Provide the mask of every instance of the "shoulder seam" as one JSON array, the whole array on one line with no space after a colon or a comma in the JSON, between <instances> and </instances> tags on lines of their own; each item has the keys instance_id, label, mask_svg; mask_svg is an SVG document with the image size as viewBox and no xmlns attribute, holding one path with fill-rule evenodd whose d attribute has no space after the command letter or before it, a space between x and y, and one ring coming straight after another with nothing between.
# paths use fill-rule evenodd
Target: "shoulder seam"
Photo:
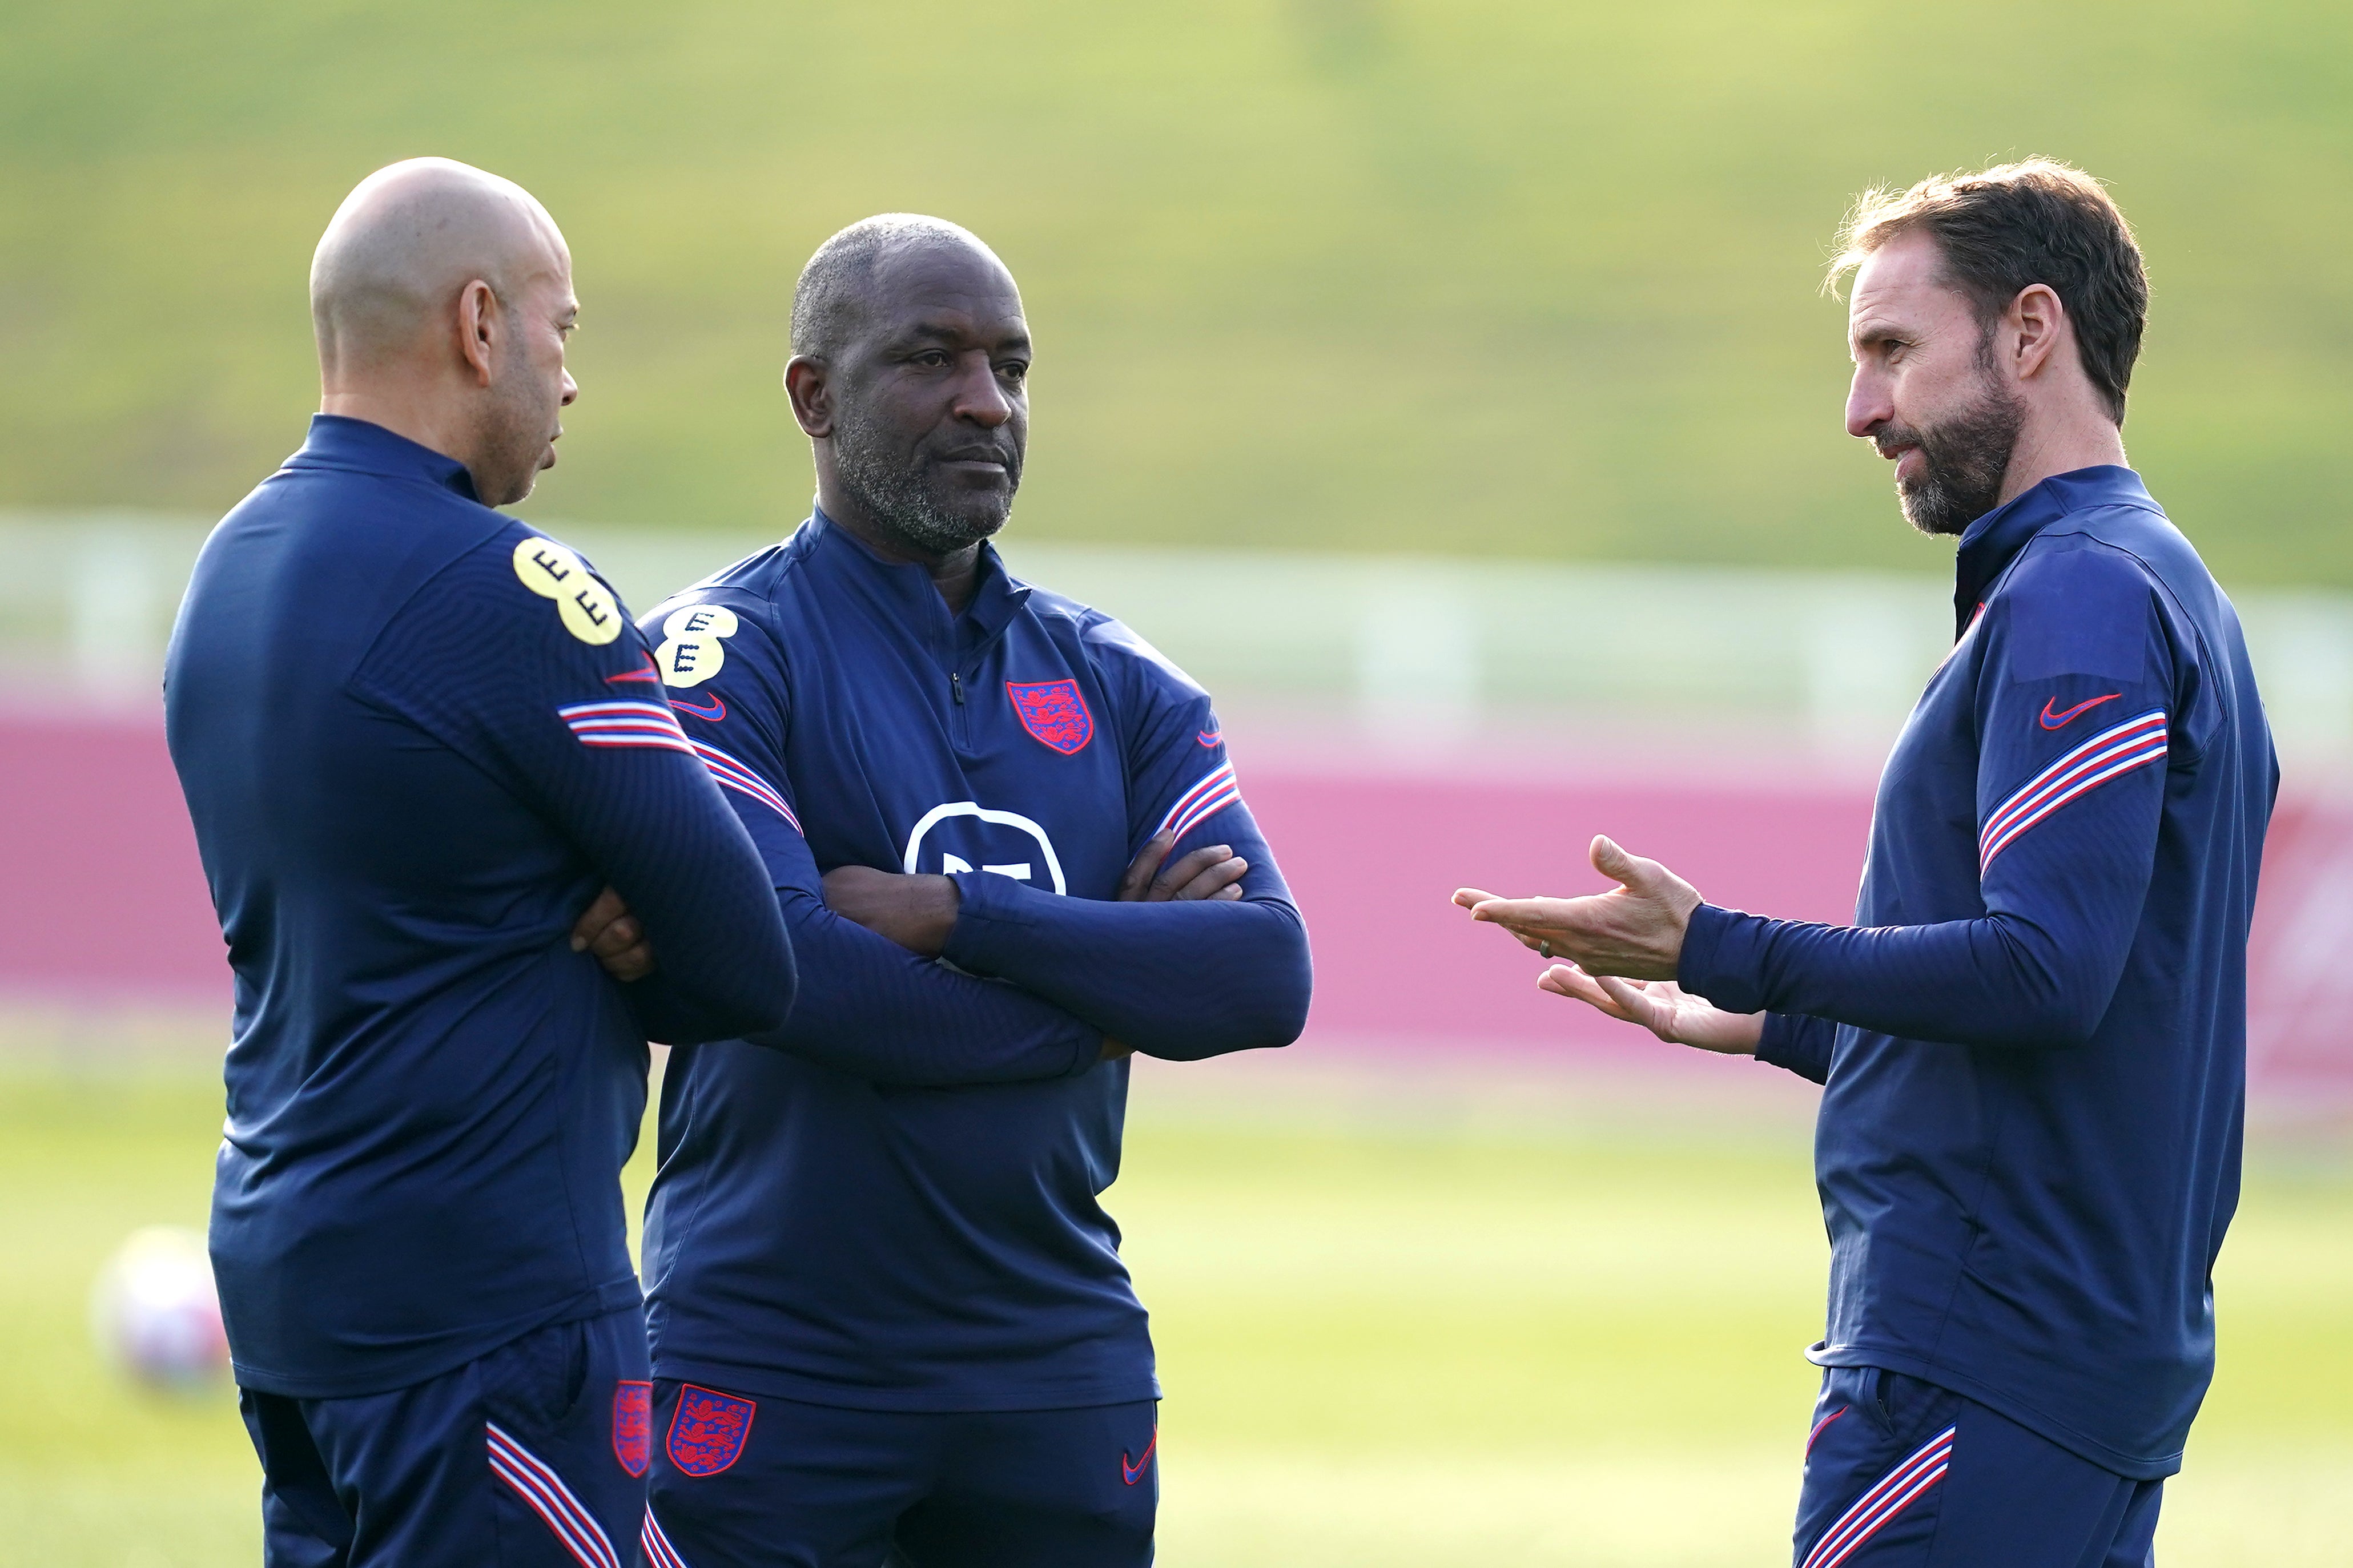
<instances>
[{"instance_id":1,"label":"shoulder seam","mask_svg":"<svg viewBox=\"0 0 2353 1568\"><path fill-rule=\"evenodd\" d=\"M755 722L767 734L781 764L784 760L792 720L797 706L793 690L794 670L789 647L777 626L778 608L775 588L798 563L789 558L779 564L775 584L765 591L740 584L705 580L680 589L659 599L642 617L640 628L650 647L659 647L660 624L668 610L691 595L698 595L691 603L713 602L709 595L725 595L744 602L724 606L739 612L744 625L756 632L774 658L774 679L782 683L786 734L775 732L770 714L761 713ZM751 715L759 710L742 707L739 687L738 710ZM713 679L726 679L725 670Z\"/></svg>"},{"instance_id":2,"label":"shoulder seam","mask_svg":"<svg viewBox=\"0 0 2353 1568\"><path fill-rule=\"evenodd\" d=\"M1989 592L1989 600L2026 561L2043 539L2073 537L2086 540L2093 545L2131 561L2151 585L2165 597L2195 644L2202 668L2210 673L2219 668L2212 649L2207 643L2204 632L2162 574L2143 556L2127 547L2077 528L2044 530L2024 547ZM2226 721L2234 718L2230 694L2219 682L2206 681ZM2141 510L2170 522L2160 510L2133 502L2116 502L2116 508ZM2203 756L2203 752L2192 752L2192 757Z\"/></svg>"}]
</instances>

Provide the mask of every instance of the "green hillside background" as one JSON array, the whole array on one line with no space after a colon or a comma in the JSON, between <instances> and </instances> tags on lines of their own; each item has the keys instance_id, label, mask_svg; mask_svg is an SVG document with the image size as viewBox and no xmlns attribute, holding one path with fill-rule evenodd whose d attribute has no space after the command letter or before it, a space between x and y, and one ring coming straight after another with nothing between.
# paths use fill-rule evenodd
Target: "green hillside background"
<instances>
[{"instance_id":1,"label":"green hillside background","mask_svg":"<svg viewBox=\"0 0 2353 1568\"><path fill-rule=\"evenodd\" d=\"M341 195L375 165L427 152L470 160L526 183L567 228L586 315L575 362L585 393L534 511L550 518L653 527L788 526L809 493L807 461L777 387L792 277L826 233L874 210L924 209L969 224L1016 268L1040 346L1032 468L1017 524L1036 537L1632 560L1937 567L1943 553L1895 521L1884 468L1842 433L1842 308L1816 292L1829 237L1857 189L2029 152L2071 158L2108 179L2150 251L2157 307L2127 436L2136 461L2230 583L2353 583L2343 455L2353 409L2353 12L2340 4L1972 5L1909 11L1845 0L1757 6L1695 0L1607 6L1516 0L1208 0L1189 6L751 3L502 5L85 0L76 6L7 6L0 32L0 505L221 510L297 442L314 393L303 289L311 247Z\"/></svg>"}]
</instances>

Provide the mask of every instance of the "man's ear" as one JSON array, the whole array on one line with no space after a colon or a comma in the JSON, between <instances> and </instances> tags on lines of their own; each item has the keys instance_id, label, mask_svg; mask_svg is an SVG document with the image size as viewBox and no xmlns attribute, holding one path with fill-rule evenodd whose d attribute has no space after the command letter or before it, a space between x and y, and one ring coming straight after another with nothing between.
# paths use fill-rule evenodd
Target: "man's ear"
<instances>
[{"instance_id":1,"label":"man's ear","mask_svg":"<svg viewBox=\"0 0 2353 1568\"><path fill-rule=\"evenodd\" d=\"M465 284L458 299L459 349L480 387L488 388L494 380L492 363L494 340L504 325L498 320L498 300L489 283L478 279Z\"/></svg>"},{"instance_id":2,"label":"man's ear","mask_svg":"<svg viewBox=\"0 0 2353 1568\"><path fill-rule=\"evenodd\" d=\"M2031 379L2052 363L2062 346L2072 340L2072 326L2062 300L2049 285L2035 283L2021 290L2005 313L2000 331L2000 345L2011 362L2010 371L2020 381Z\"/></svg>"},{"instance_id":3,"label":"man's ear","mask_svg":"<svg viewBox=\"0 0 2353 1568\"><path fill-rule=\"evenodd\" d=\"M835 416L834 402L828 368L823 361L806 355L796 355L786 363L783 382L798 425L811 438L821 439L830 437Z\"/></svg>"}]
</instances>

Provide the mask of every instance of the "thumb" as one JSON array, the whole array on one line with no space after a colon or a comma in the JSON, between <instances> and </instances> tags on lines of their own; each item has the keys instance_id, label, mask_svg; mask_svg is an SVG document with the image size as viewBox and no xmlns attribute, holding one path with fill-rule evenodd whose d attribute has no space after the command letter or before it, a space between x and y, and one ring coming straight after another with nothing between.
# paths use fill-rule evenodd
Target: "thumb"
<instances>
[{"instance_id":1,"label":"thumb","mask_svg":"<svg viewBox=\"0 0 2353 1568\"><path fill-rule=\"evenodd\" d=\"M1663 1039L1672 1039L1671 1012L1644 987L1619 977L1596 975L1594 980L1629 1020L1651 1030Z\"/></svg>"},{"instance_id":2,"label":"thumb","mask_svg":"<svg viewBox=\"0 0 2353 1568\"><path fill-rule=\"evenodd\" d=\"M1597 836L1590 846L1590 861L1596 869L1611 879L1637 890L1649 882L1659 869L1656 863L1630 856L1607 836Z\"/></svg>"}]
</instances>

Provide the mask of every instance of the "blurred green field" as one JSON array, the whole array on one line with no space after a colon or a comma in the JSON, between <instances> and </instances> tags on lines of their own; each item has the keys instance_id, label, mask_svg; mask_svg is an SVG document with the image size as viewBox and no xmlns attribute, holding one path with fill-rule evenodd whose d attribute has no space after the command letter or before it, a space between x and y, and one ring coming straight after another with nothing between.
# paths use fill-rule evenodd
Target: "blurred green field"
<instances>
[{"instance_id":1,"label":"blurred green field","mask_svg":"<svg viewBox=\"0 0 2353 1568\"><path fill-rule=\"evenodd\" d=\"M1942 555L1895 521L1884 468L1841 434L1841 309L1815 293L1825 247L1847 200L1864 185L2035 151L2072 158L2109 178L2152 254L2156 311L2128 436L2136 460L2228 583L2353 583L2353 535L2338 455L2352 413L2353 9L2330 0L2214 7L2181 0L1983 0L1910 13L1854 0L1747 6L1726 0L1214 0L1184 7L677 0L676 4L86 0L0 10L0 505L226 507L294 444L314 396L303 282L318 229L357 176L395 157L444 152L514 175L545 197L573 238L586 314L576 361L584 390L539 514L613 524L786 527L810 493L806 455L776 387L790 279L824 234L871 211L914 207L962 219L995 242L1024 281L1039 344L1034 456L1018 526L1039 537L1572 557L1934 567Z\"/></svg>"},{"instance_id":2,"label":"blurred green field","mask_svg":"<svg viewBox=\"0 0 2353 1568\"><path fill-rule=\"evenodd\" d=\"M1822 1252L1799 1128L1605 1107L1577 1116L1451 1114L1272 1098L1208 1068L1235 1089L1175 1094L1177 1069L1140 1077L1125 1174L1113 1195L1161 1347L1165 1382L1163 1562L1235 1568L1379 1568L1490 1563L1694 1568L1772 1563L1782 1554L1812 1376L1796 1352L1818 1328ZM256 1470L229 1399L168 1403L121 1387L94 1361L84 1329L85 1291L102 1258L135 1225L202 1222L219 1097L207 1069L182 1065L60 1067L22 1056L0 1060L0 1315L23 1332L0 1402L0 1564L69 1568L211 1568L256 1560ZM2275 1150L2260 1159L2223 1264L2223 1368L2158 1538L2166 1568L2316 1568L2346 1561L2344 1514L2353 1479L2353 1173L2339 1155Z\"/></svg>"}]
</instances>

